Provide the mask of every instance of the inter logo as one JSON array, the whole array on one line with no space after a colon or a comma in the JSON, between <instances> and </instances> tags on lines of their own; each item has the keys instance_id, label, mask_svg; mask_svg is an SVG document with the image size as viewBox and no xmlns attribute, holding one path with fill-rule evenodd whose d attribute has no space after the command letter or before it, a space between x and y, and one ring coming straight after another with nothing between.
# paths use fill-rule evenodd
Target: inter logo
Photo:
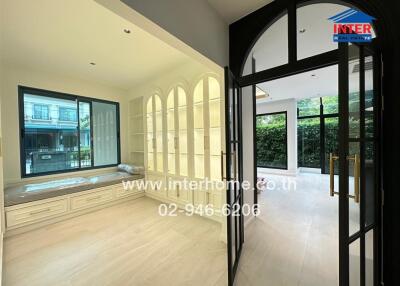
<instances>
[{"instance_id":1,"label":"inter logo","mask_svg":"<svg viewBox=\"0 0 400 286\"><path fill-rule=\"evenodd\" d=\"M372 21L376 19L358 10L351 8L332 17L328 19L334 22L333 29L333 42L372 42Z\"/></svg>"}]
</instances>

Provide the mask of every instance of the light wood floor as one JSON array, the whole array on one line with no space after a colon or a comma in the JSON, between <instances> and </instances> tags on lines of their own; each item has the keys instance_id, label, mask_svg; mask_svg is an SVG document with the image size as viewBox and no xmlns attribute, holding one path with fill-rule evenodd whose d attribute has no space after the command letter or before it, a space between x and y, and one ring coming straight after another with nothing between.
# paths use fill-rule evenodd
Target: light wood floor
<instances>
[{"instance_id":1,"label":"light wood floor","mask_svg":"<svg viewBox=\"0 0 400 286\"><path fill-rule=\"evenodd\" d=\"M6 239L4 246L4 286L17 285L41 286L50 285L114 285L118 286L129 285L151 286L164 285L226 285L226 245L219 241L220 225L207 219L196 216L190 217L181 214L176 217L159 217L158 212L158 202L147 198L141 198L68 220L40 229Z\"/></svg>"},{"instance_id":2,"label":"light wood floor","mask_svg":"<svg viewBox=\"0 0 400 286\"><path fill-rule=\"evenodd\" d=\"M235 285L240 286L291 286L295 285L304 286L338 286L338 206L337 197L329 197L329 176L317 174L301 174L296 177L289 177L268 175L266 177L277 182L278 187L282 178L290 178L297 182L297 189L290 191L280 189L262 192L259 197L261 215L246 227L245 238L245 243L238 269Z\"/></svg>"}]
</instances>

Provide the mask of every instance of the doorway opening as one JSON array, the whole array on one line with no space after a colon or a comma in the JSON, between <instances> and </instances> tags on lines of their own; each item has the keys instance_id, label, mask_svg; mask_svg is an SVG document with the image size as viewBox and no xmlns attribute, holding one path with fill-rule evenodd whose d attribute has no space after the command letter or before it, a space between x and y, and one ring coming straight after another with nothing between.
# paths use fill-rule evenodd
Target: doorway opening
<instances>
[{"instance_id":1,"label":"doorway opening","mask_svg":"<svg viewBox=\"0 0 400 286\"><path fill-rule=\"evenodd\" d=\"M252 223L245 217L244 238L240 245L239 258L230 270L238 285L363 285L376 285L380 279L381 244L379 190L380 173L379 138L381 116L380 109L380 69L381 59L374 32L372 44L362 45L351 43L333 43L332 38L327 36L330 24L326 21L330 16L349 10L346 6L328 3L289 5L284 9L280 0L279 17L271 20L252 45L243 64L240 76L226 82L233 83L227 90L238 90L238 104L242 114L243 140L236 142L247 160L238 162L239 170L243 180L252 179L255 186L254 203L258 205L260 216ZM248 171L248 155L253 152L253 172ZM249 196L244 192L242 201L248 201ZM230 236L228 219L228 245ZM254 268L259 275L253 275ZM254 120L249 120L249 112Z\"/></svg>"}]
</instances>

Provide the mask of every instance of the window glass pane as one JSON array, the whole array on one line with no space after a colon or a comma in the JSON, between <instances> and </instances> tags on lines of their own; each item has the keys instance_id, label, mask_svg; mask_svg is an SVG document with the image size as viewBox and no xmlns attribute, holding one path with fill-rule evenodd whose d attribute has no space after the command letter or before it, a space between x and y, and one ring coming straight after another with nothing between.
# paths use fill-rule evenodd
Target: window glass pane
<instances>
[{"instance_id":1,"label":"window glass pane","mask_svg":"<svg viewBox=\"0 0 400 286\"><path fill-rule=\"evenodd\" d=\"M91 149L91 143L90 120L90 103L84 102L79 102L79 107L80 141L80 157L81 167L83 168L87 167L91 167L91 154L92 150ZM75 113L76 115L76 110Z\"/></svg>"},{"instance_id":2,"label":"window glass pane","mask_svg":"<svg viewBox=\"0 0 400 286\"><path fill-rule=\"evenodd\" d=\"M298 116L300 117L305 116L320 115L320 98L318 97L316 98L308 98L300 100L297 103L298 110L299 112Z\"/></svg>"},{"instance_id":3,"label":"window glass pane","mask_svg":"<svg viewBox=\"0 0 400 286\"><path fill-rule=\"evenodd\" d=\"M23 98L24 102L24 151L26 174L32 174L45 173L64 170L74 169L79 167L78 156L78 135L77 131L78 123L76 119L74 120L63 122L59 120L59 110L64 108L76 111L76 101L61 99L50 97L40 96L33 94L25 93Z\"/></svg>"},{"instance_id":4,"label":"window glass pane","mask_svg":"<svg viewBox=\"0 0 400 286\"><path fill-rule=\"evenodd\" d=\"M338 96L336 95L332 96L326 96L322 97L323 109L324 114L333 114L338 113Z\"/></svg>"},{"instance_id":5,"label":"window glass pane","mask_svg":"<svg viewBox=\"0 0 400 286\"><path fill-rule=\"evenodd\" d=\"M320 118L318 117L316 118L298 119L298 165L301 167L320 168Z\"/></svg>"},{"instance_id":6,"label":"window glass pane","mask_svg":"<svg viewBox=\"0 0 400 286\"><path fill-rule=\"evenodd\" d=\"M349 246L349 286L359 286L360 284L360 239L355 240L357 241L352 242Z\"/></svg>"},{"instance_id":7,"label":"window glass pane","mask_svg":"<svg viewBox=\"0 0 400 286\"><path fill-rule=\"evenodd\" d=\"M252 58L255 58L255 71L257 72L288 63L288 17L286 13L270 26L259 38L250 52L246 61L242 75L247 75L252 73Z\"/></svg>"},{"instance_id":8,"label":"window glass pane","mask_svg":"<svg viewBox=\"0 0 400 286\"><path fill-rule=\"evenodd\" d=\"M373 138L374 136L374 106L373 108L374 103L373 80L373 57L369 56L365 58L365 136L368 138Z\"/></svg>"},{"instance_id":9,"label":"window glass pane","mask_svg":"<svg viewBox=\"0 0 400 286\"><path fill-rule=\"evenodd\" d=\"M115 104L106 103L98 102L93 102L92 106L93 134L93 142L94 162L94 166L98 166L109 165L118 163L118 151L117 128L117 109Z\"/></svg>"},{"instance_id":10,"label":"window glass pane","mask_svg":"<svg viewBox=\"0 0 400 286\"><path fill-rule=\"evenodd\" d=\"M374 231L372 228L370 231L365 234L365 285L368 286L373 286L374 284Z\"/></svg>"},{"instance_id":11,"label":"window glass pane","mask_svg":"<svg viewBox=\"0 0 400 286\"><path fill-rule=\"evenodd\" d=\"M273 168L280 168L287 169L287 140L286 117L286 112L284 113L277 113L273 114L257 115L256 130L257 165L258 167Z\"/></svg>"},{"instance_id":12,"label":"window glass pane","mask_svg":"<svg viewBox=\"0 0 400 286\"><path fill-rule=\"evenodd\" d=\"M319 3L317 4L312 4L300 7L297 10L297 58L302 59L330 51L338 48L338 44L333 41L333 22L328 19L349 9L349 7L343 5L327 3ZM376 37L374 31L372 31L372 37Z\"/></svg>"},{"instance_id":13,"label":"window glass pane","mask_svg":"<svg viewBox=\"0 0 400 286\"><path fill-rule=\"evenodd\" d=\"M324 122L325 126L324 142L325 146L325 168L326 174L330 172L329 162L330 154L331 152L334 156L338 154L338 121L338 117L334 117L330 118L325 118ZM334 160L334 166L335 174L338 174L338 160Z\"/></svg>"}]
</instances>

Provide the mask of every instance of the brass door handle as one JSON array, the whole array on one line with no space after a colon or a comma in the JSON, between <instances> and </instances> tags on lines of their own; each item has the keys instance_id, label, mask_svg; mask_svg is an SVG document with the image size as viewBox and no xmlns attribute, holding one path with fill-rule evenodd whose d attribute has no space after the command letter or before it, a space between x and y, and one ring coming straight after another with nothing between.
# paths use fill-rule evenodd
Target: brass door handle
<instances>
[{"instance_id":1,"label":"brass door handle","mask_svg":"<svg viewBox=\"0 0 400 286\"><path fill-rule=\"evenodd\" d=\"M233 157L233 165L234 179L236 182L237 178L237 168L236 155L236 151L234 151L231 153L231 157ZM222 180L226 180L226 177L223 176L223 156L227 154L222 151L221 152L221 176Z\"/></svg>"},{"instance_id":2,"label":"brass door handle","mask_svg":"<svg viewBox=\"0 0 400 286\"><path fill-rule=\"evenodd\" d=\"M359 203L360 199L360 186L359 182L360 176L360 159L358 154L354 154L353 156L348 156L347 159L349 160L353 160L354 162L354 195L349 195L348 194L349 198L353 198L355 203ZM329 161L330 173L330 196L332 196L333 197L336 193L338 196L339 192L334 192L334 161L339 159L339 157L330 153Z\"/></svg>"},{"instance_id":3,"label":"brass door handle","mask_svg":"<svg viewBox=\"0 0 400 286\"><path fill-rule=\"evenodd\" d=\"M339 194L339 193L334 191L334 161L339 159L339 157L335 155L332 154L334 153L330 153L329 159L330 177L330 195L332 198L335 194Z\"/></svg>"},{"instance_id":4,"label":"brass door handle","mask_svg":"<svg viewBox=\"0 0 400 286\"><path fill-rule=\"evenodd\" d=\"M226 178L225 176L224 178L224 155L226 155L226 152L225 154L222 150L221 153L221 167L220 165L221 169L220 167L221 171L221 179L222 181L227 179Z\"/></svg>"},{"instance_id":5,"label":"brass door handle","mask_svg":"<svg viewBox=\"0 0 400 286\"><path fill-rule=\"evenodd\" d=\"M237 166L236 155L236 151L234 151L232 152L234 167L234 182L238 181L237 180Z\"/></svg>"},{"instance_id":6,"label":"brass door handle","mask_svg":"<svg viewBox=\"0 0 400 286\"><path fill-rule=\"evenodd\" d=\"M360 178L360 158L358 154L354 154L353 156L348 156L347 159L349 160L353 160L354 162L354 195L349 195L350 198L353 198L355 203L359 203L360 199L360 182L359 184Z\"/></svg>"}]
</instances>

